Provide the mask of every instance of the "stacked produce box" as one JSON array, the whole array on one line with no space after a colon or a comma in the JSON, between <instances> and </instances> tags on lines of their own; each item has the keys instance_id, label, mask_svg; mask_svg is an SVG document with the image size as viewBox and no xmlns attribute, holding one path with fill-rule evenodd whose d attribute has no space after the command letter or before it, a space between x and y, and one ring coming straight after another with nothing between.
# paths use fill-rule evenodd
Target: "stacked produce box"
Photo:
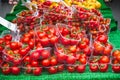
<instances>
[{"instance_id":1,"label":"stacked produce box","mask_svg":"<svg viewBox=\"0 0 120 80\"><path fill-rule=\"evenodd\" d=\"M104 18L99 10L96 10L101 7L99 2L95 0L93 0L94 4L99 4L99 6L87 8L85 5L86 2L87 4L87 0L79 1L77 3L77 1L68 5L68 2L64 1L56 2L48 1L44 1L40 0L39 2L33 0L31 4L34 4L38 6L33 8L32 10L26 10L19 12L21 13L16 14L17 18L12 21L13 23L17 24L17 28L18 32L16 33L15 33L11 31L5 31L1 34L0 43L0 68L2 69L2 73L5 74L11 74L11 73L16 75L23 71L27 74L31 74L38 75L42 74L42 72L47 70L50 74L54 74L58 72L62 72L64 70L68 70L68 72L73 72L77 71L77 72L81 73L85 72L86 68L86 65L89 65L89 68L91 72L96 72L98 71L103 72L107 72L108 68L109 68L110 64L112 64L112 68L114 72L120 72L119 62L120 60L119 56L120 52L119 50L115 50L112 55L113 46L109 43L108 33L109 34L110 29L110 25L111 19L107 18ZM79 5L82 4L81 6Z\"/></svg>"}]
</instances>

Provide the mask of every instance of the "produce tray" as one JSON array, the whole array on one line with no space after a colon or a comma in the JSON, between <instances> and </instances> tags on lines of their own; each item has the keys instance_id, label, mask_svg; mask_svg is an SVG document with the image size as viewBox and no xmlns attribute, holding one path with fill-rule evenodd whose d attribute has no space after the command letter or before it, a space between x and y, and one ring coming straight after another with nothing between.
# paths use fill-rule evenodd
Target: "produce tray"
<instances>
[{"instance_id":1,"label":"produce tray","mask_svg":"<svg viewBox=\"0 0 120 80\"><path fill-rule=\"evenodd\" d=\"M80 73L74 72L75 73L70 73L65 70L66 71L55 74L52 74L52 75L47 72L47 70L45 73L45 71L39 76L27 75L26 73L26 75L22 73L17 76L15 75L4 75L0 73L0 80L103 80L101 79L106 80L120 80L120 74L115 73L114 74L110 68L109 68L108 72L104 73L98 72L91 72L90 73L89 68L87 65L86 71L84 73Z\"/></svg>"},{"instance_id":2,"label":"produce tray","mask_svg":"<svg viewBox=\"0 0 120 80\"><path fill-rule=\"evenodd\" d=\"M108 72L104 73L98 72L91 72L90 73L89 68L87 65L86 70L84 73L80 73L74 72L75 73L70 73L67 71L66 70L63 72L55 74L50 74L46 71L42 72L42 75L38 76L36 76L24 74L24 72L22 72L18 75L17 76L15 75L3 75L0 70L0 80L103 80L101 79L108 80L120 80L120 74L116 73L113 73L111 68L110 66ZM105 18L111 18L111 22L110 27L111 27L111 31L109 35L109 40L113 45L116 48L120 48L120 31L117 30L117 24L112 14L112 12L110 8L105 5L104 0L98 0L101 2L102 6L100 10ZM23 10L27 10L27 8L21 5L21 0L18 5L17 4L15 8L14 8L13 12L6 15L5 19L10 20L8 21L12 21L15 17L16 19L16 14ZM0 34L3 30L7 29L6 28L0 25Z\"/></svg>"}]
</instances>

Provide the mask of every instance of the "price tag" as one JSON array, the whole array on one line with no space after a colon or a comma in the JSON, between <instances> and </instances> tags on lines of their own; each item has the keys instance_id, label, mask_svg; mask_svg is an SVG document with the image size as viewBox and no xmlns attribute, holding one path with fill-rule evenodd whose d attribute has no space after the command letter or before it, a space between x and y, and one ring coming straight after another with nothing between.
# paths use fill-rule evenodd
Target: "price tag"
<instances>
[{"instance_id":1,"label":"price tag","mask_svg":"<svg viewBox=\"0 0 120 80\"><path fill-rule=\"evenodd\" d=\"M0 24L9 29L12 31L16 32L17 29L16 24L14 24L8 21L1 17L0 18Z\"/></svg>"}]
</instances>

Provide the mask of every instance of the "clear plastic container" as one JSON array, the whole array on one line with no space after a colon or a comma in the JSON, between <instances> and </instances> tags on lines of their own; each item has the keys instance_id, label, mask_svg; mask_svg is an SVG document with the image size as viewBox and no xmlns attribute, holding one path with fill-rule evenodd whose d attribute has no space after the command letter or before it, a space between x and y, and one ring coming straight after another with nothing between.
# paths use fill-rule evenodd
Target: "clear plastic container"
<instances>
[{"instance_id":1,"label":"clear plastic container","mask_svg":"<svg viewBox=\"0 0 120 80\"><path fill-rule=\"evenodd\" d=\"M66 65L66 68L69 73L76 72L80 73L84 73L86 70L86 64L77 64L75 65Z\"/></svg>"},{"instance_id":2,"label":"clear plastic container","mask_svg":"<svg viewBox=\"0 0 120 80\"><path fill-rule=\"evenodd\" d=\"M31 60L37 60L41 59L39 60L50 58L52 54L51 53L51 49L53 48L49 47L44 47L46 48L43 48L39 49L41 48L30 51L29 55L30 55Z\"/></svg>"},{"instance_id":3,"label":"clear plastic container","mask_svg":"<svg viewBox=\"0 0 120 80\"><path fill-rule=\"evenodd\" d=\"M59 65L46 67L45 68L49 73L50 74L55 74L59 72L63 72L65 68L64 64L57 64Z\"/></svg>"},{"instance_id":4,"label":"clear plastic container","mask_svg":"<svg viewBox=\"0 0 120 80\"><path fill-rule=\"evenodd\" d=\"M91 72L107 72L110 64L110 57L109 56L105 56L103 57L103 56L92 56L89 58L89 62L88 61L89 69ZM106 61L105 62L103 58L106 58ZM107 57L107 58L106 57Z\"/></svg>"},{"instance_id":5,"label":"clear plastic container","mask_svg":"<svg viewBox=\"0 0 120 80\"><path fill-rule=\"evenodd\" d=\"M70 29L70 26L64 24L58 23L57 26L57 31L59 32L60 36L61 43L65 45L74 45L78 44L81 40L82 37L86 36L86 34L84 30L82 31L80 31L80 27L76 28L74 26L73 30L71 27ZM64 31L62 30L66 30L66 32ZM75 28L75 29L74 30L74 28ZM77 31L76 32L76 30L77 30ZM72 36L72 34L73 34L73 35ZM78 34L79 34L79 35L78 36Z\"/></svg>"},{"instance_id":6,"label":"clear plastic container","mask_svg":"<svg viewBox=\"0 0 120 80\"><path fill-rule=\"evenodd\" d=\"M26 67L22 67L23 71L24 74L27 75L31 75L38 76L42 74L42 72L43 68L39 66L40 67L33 67L29 65L24 66Z\"/></svg>"},{"instance_id":7,"label":"clear plastic container","mask_svg":"<svg viewBox=\"0 0 120 80\"><path fill-rule=\"evenodd\" d=\"M56 26L54 25L42 25L38 26L35 30L36 34L35 32L36 36L36 38L41 42L42 46L52 46L56 43L58 42L59 36L58 32L56 30Z\"/></svg>"},{"instance_id":8,"label":"clear plastic container","mask_svg":"<svg viewBox=\"0 0 120 80\"><path fill-rule=\"evenodd\" d=\"M0 69L1 67L2 74L7 75L11 74L15 75L19 75L21 72L21 66L16 66L12 65L9 63L4 61L1 66Z\"/></svg>"},{"instance_id":9,"label":"clear plastic container","mask_svg":"<svg viewBox=\"0 0 120 80\"><path fill-rule=\"evenodd\" d=\"M68 64L75 64L77 60L76 56L76 45L72 46L74 45L70 46L66 46L61 44L55 44L55 51L54 52L58 60L58 62ZM71 50L71 48L74 48L75 50ZM72 61L71 62L71 60L72 60Z\"/></svg>"}]
</instances>

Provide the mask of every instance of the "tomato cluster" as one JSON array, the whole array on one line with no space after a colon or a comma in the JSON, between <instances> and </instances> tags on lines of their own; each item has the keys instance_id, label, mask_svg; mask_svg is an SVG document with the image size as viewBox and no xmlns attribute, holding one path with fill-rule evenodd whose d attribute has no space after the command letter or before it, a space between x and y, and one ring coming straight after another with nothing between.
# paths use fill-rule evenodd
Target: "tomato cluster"
<instances>
[{"instance_id":1,"label":"tomato cluster","mask_svg":"<svg viewBox=\"0 0 120 80\"><path fill-rule=\"evenodd\" d=\"M111 63L112 61L111 65L112 63L112 70L117 73L119 73L120 71L120 50L118 49L117 49L113 51L112 55L113 57Z\"/></svg>"},{"instance_id":2,"label":"tomato cluster","mask_svg":"<svg viewBox=\"0 0 120 80\"><path fill-rule=\"evenodd\" d=\"M110 58L113 47L109 42L108 36L110 21L111 20L107 18L103 18L103 17L99 10L92 9L90 10L81 7L75 6L69 7L65 5L65 4L61 2L59 4L59 2L55 5L50 1L46 1L40 4L37 4L38 9L33 11L27 10L22 11L16 15L17 17L13 22L13 23L17 23L18 28L16 29L20 30L20 35L19 33L20 40L15 41L16 36L11 34L6 34L0 38L0 67L2 71L2 73L7 75L11 73L17 75L18 75L23 69L26 74L32 74L37 76L42 74L42 71L47 70L50 74L54 74L58 72L61 72L66 69L68 72L72 72L76 71L80 73L81 73L85 72L87 63L89 66L90 71L95 72L99 71L102 72L107 72L110 62ZM114 72L120 72L120 65L119 67L120 59L120 52L119 50L115 50L112 54L113 58L112 59L112 68Z\"/></svg>"},{"instance_id":3,"label":"tomato cluster","mask_svg":"<svg viewBox=\"0 0 120 80\"><path fill-rule=\"evenodd\" d=\"M107 56L92 56L94 57L90 57L89 64L90 71L95 72L97 72L99 70L101 72L107 72L110 62L110 58Z\"/></svg>"}]
</instances>

